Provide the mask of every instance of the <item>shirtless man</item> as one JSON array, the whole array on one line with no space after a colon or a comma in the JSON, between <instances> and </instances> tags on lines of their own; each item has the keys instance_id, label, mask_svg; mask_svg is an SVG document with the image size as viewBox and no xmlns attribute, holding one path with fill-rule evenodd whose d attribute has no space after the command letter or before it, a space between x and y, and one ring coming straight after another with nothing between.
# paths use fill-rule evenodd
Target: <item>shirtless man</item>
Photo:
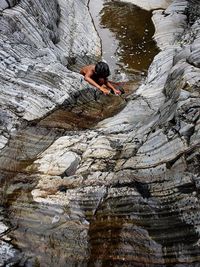
<instances>
[{"instance_id":1,"label":"shirtless man","mask_svg":"<svg viewBox=\"0 0 200 267\"><path fill-rule=\"evenodd\" d=\"M80 75L81 73L84 77L85 81L86 81L100 90L106 95L110 94L110 92L114 93L116 95L120 95L121 93L121 91L116 89L113 85L109 82L107 77L110 75L110 72L108 64L104 62L99 62L95 65L91 65L85 66L80 70Z\"/></svg>"}]
</instances>

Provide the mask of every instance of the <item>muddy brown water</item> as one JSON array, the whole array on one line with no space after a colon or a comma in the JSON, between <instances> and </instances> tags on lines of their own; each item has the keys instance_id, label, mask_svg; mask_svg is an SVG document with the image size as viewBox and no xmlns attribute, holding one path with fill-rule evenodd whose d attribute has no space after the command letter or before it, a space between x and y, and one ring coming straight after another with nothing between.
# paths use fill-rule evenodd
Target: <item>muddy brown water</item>
<instances>
[{"instance_id":1,"label":"muddy brown water","mask_svg":"<svg viewBox=\"0 0 200 267\"><path fill-rule=\"evenodd\" d=\"M99 0L97 1L91 0L89 4L90 11L96 28L102 41L102 57L109 65L112 73L136 74L136 76L146 72L155 55L159 52L155 42L152 38L155 30L151 18L152 14L134 5L127 3L123 3L116 1L107 1Z\"/></svg>"},{"instance_id":2,"label":"muddy brown water","mask_svg":"<svg viewBox=\"0 0 200 267\"><path fill-rule=\"evenodd\" d=\"M89 218L84 218L80 203L75 207L75 211L67 209L56 204L50 208L48 205L34 203L30 193L37 181L32 173L19 172L16 175L11 186L6 185L5 190L7 193L5 205L6 211L6 223L10 225L12 230L9 235L12 243L23 253L21 261L19 266L93 266L91 262L95 257L95 250L90 248L90 241L87 232L91 232L89 224ZM130 92L136 89L158 50L152 38L154 32L154 28L151 19L151 13L140 9L133 5L112 1L91 0L89 6L96 28L102 40L102 55L109 65L114 76L119 74L118 80L126 78ZM118 228L122 227L124 218L116 222ZM112 220L106 219L104 223L105 227L113 223ZM91 247L95 248L94 243ZM96 266L102 266L97 263Z\"/></svg>"}]
</instances>

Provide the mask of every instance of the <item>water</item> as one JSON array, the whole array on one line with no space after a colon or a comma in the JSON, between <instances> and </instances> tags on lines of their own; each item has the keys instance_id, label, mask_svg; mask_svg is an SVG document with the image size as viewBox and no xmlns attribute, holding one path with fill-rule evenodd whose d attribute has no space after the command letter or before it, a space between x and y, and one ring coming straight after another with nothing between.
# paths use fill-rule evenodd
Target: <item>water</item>
<instances>
[{"instance_id":1,"label":"water","mask_svg":"<svg viewBox=\"0 0 200 267\"><path fill-rule=\"evenodd\" d=\"M152 37L154 33L154 27L151 18L151 12L143 10L134 5L126 3L122 3L115 1L107 1L99 0L97 1L91 0L89 4L90 11L96 28L102 41L102 57L109 65L112 73L124 73L127 75L134 74L138 76L142 73L146 72L155 55L158 53L158 49Z\"/></svg>"}]
</instances>

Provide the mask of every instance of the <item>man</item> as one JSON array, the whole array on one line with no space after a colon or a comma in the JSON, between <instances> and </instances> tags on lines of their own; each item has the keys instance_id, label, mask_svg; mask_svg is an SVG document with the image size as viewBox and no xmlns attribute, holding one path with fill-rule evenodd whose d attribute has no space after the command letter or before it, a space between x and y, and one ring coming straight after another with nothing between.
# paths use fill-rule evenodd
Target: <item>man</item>
<instances>
[{"instance_id":1,"label":"man","mask_svg":"<svg viewBox=\"0 0 200 267\"><path fill-rule=\"evenodd\" d=\"M80 75L81 73L84 77L85 81L86 81L100 90L106 95L110 94L110 92L115 94L116 95L120 95L121 93L121 91L116 89L108 80L108 76L110 75L110 72L108 64L104 62L99 62L95 65L91 65L85 66L80 70Z\"/></svg>"}]
</instances>

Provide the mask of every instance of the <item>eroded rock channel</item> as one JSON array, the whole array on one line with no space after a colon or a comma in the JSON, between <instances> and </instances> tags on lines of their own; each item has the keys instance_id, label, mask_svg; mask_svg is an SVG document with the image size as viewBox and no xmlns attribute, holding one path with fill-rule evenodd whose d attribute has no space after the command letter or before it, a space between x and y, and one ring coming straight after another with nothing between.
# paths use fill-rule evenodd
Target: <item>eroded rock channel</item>
<instances>
[{"instance_id":1,"label":"eroded rock channel","mask_svg":"<svg viewBox=\"0 0 200 267\"><path fill-rule=\"evenodd\" d=\"M199 149L200 113L199 84L200 76L199 63L200 47L199 43L200 5L198 0L164 1L141 1L130 0L130 10L136 9L131 4L137 4L153 10L152 16L156 31L154 36L160 51L153 59L145 79L141 79L139 89L133 93L129 92L127 101L113 96L110 100L83 81L78 73L72 71L101 57L101 44L88 10L87 1L49 0L38 1L25 0L21 1L0 1L0 30L0 84L1 112L0 163L1 175L0 266L164 266L198 266L200 261L199 254L199 224L200 220L199 201ZM110 25L105 15L107 6L111 15L111 6L116 12L125 4L105 1L102 19L114 32L114 25ZM130 56L129 67L126 60L118 65L128 77L135 77L136 73ZM105 110L105 103L109 111L108 115ZM116 65L111 63L114 71Z\"/></svg>"}]
</instances>

